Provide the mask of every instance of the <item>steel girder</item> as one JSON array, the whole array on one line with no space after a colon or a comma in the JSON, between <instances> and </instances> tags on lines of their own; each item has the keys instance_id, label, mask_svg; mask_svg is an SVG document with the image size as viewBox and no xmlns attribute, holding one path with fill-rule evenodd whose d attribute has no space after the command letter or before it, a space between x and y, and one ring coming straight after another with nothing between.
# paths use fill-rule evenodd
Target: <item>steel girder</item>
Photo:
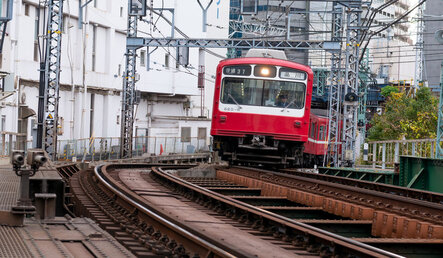
<instances>
[{"instance_id":1,"label":"steel girder","mask_svg":"<svg viewBox=\"0 0 443 258\"><path fill-rule=\"evenodd\" d=\"M122 102L121 127L120 158L128 158L132 157L132 140L133 134L134 112L135 87L136 77L136 48L131 47L127 45L126 48L126 66L123 83ZM132 16L128 15L128 23L127 38L133 38L137 36L137 16Z\"/></svg>"},{"instance_id":2,"label":"steel girder","mask_svg":"<svg viewBox=\"0 0 443 258\"><path fill-rule=\"evenodd\" d=\"M226 48L249 49L253 48L284 49L316 50L338 51L341 45L337 42L300 40L294 41L271 40L261 39L197 39L157 38L138 38L133 36L127 38L127 47L130 48L137 49L145 46L152 47L185 47L208 48Z\"/></svg>"},{"instance_id":3,"label":"steel girder","mask_svg":"<svg viewBox=\"0 0 443 258\"><path fill-rule=\"evenodd\" d=\"M57 148L57 133L58 117L59 95L59 86L60 68L61 50L62 28L63 0L50 0L48 3L48 17L47 26L45 70L45 84L44 107L44 121L43 125L44 149L52 160L56 160Z\"/></svg>"},{"instance_id":4,"label":"steel girder","mask_svg":"<svg viewBox=\"0 0 443 258\"><path fill-rule=\"evenodd\" d=\"M229 22L230 29L233 31L229 37L233 37L231 36L235 34L233 33L240 33L238 32L244 33L263 36L263 35L272 36L285 36L287 32L287 29L275 27L273 26L268 26L257 24L247 23L243 21L231 20Z\"/></svg>"}]
</instances>

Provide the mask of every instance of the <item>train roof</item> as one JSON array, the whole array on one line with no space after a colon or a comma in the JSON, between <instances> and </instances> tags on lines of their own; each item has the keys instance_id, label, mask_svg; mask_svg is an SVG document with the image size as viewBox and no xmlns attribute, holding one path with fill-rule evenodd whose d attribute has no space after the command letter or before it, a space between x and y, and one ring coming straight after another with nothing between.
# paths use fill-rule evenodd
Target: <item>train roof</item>
<instances>
[{"instance_id":1,"label":"train roof","mask_svg":"<svg viewBox=\"0 0 443 258\"><path fill-rule=\"evenodd\" d=\"M264 64L290 67L308 72L308 74L313 74L311 67L295 62L287 60L267 57L242 57L238 58L233 58L225 59L220 61L219 65L228 65L249 64Z\"/></svg>"},{"instance_id":2,"label":"train roof","mask_svg":"<svg viewBox=\"0 0 443 258\"><path fill-rule=\"evenodd\" d=\"M278 59L287 60L287 58L285 52L280 50L270 49L249 49L245 57L258 57L273 58Z\"/></svg>"}]
</instances>

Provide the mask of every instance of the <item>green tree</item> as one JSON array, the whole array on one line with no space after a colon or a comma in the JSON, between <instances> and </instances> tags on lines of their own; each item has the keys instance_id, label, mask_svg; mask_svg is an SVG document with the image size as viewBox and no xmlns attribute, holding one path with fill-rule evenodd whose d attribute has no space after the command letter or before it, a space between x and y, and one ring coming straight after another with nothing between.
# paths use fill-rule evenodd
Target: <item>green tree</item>
<instances>
[{"instance_id":1,"label":"green tree","mask_svg":"<svg viewBox=\"0 0 443 258\"><path fill-rule=\"evenodd\" d=\"M372 126L369 131L369 140L386 140L413 139L435 138L438 118L438 99L433 96L428 88L422 88L417 91L415 98L410 98L401 93L397 93L393 92L389 93L389 97L386 102L383 114L374 116L371 122Z\"/></svg>"},{"instance_id":2,"label":"green tree","mask_svg":"<svg viewBox=\"0 0 443 258\"><path fill-rule=\"evenodd\" d=\"M381 89L381 95L385 97L386 98L390 97L391 93L397 93L399 92L398 88L397 88L393 86L386 86Z\"/></svg>"}]
</instances>

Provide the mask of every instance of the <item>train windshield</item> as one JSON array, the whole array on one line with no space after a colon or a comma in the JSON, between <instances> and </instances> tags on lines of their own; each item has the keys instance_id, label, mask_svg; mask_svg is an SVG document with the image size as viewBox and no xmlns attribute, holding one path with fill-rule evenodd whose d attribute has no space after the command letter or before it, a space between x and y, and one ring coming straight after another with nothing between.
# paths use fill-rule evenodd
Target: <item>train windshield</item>
<instances>
[{"instance_id":1,"label":"train windshield","mask_svg":"<svg viewBox=\"0 0 443 258\"><path fill-rule=\"evenodd\" d=\"M305 104L305 92L306 88L305 84L301 82L265 80L245 78L224 78L221 96L221 102L227 104L261 106L292 109L302 109Z\"/></svg>"}]
</instances>

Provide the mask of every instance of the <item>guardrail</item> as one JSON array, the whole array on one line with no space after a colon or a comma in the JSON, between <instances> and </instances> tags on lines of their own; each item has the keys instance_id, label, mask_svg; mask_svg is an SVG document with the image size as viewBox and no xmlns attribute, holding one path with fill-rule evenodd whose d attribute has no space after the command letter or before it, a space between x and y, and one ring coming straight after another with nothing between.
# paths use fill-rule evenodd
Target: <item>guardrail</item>
<instances>
[{"instance_id":1,"label":"guardrail","mask_svg":"<svg viewBox=\"0 0 443 258\"><path fill-rule=\"evenodd\" d=\"M372 163L372 168L380 167L384 169L388 167L393 167L400 162L400 156L409 156L429 158L434 158L436 153L436 139L420 139L418 140L404 140L382 141L376 141L368 142L369 146L369 150L368 152L369 156L367 162Z\"/></svg>"}]
</instances>

